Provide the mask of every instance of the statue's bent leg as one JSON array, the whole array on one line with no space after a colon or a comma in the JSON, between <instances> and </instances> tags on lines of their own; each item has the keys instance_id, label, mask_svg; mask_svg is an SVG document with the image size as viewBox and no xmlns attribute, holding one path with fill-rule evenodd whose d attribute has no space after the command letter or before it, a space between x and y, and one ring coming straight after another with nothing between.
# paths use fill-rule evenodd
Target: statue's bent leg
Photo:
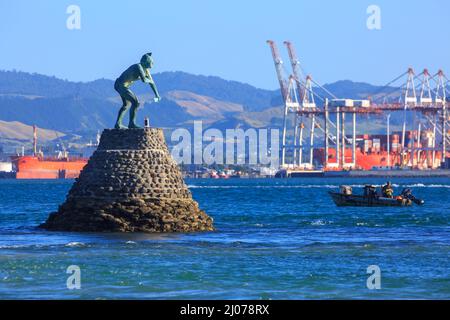
<instances>
[{"instance_id":1,"label":"statue's bent leg","mask_svg":"<svg viewBox=\"0 0 450 320\"><path fill-rule=\"evenodd\" d=\"M114 86L115 89L119 94L122 100L122 106L120 110L119 111L117 119L115 126L116 129L126 129L127 127L122 124L122 122L123 118L130 106L136 98L134 94L122 83L120 83L117 79Z\"/></svg>"},{"instance_id":2,"label":"statue's bent leg","mask_svg":"<svg viewBox=\"0 0 450 320\"><path fill-rule=\"evenodd\" d=\"M138 107L139 109L139 102L136 96L130 91L131 95L132 95L131 104L130 115L129 128L142 128L136 124L137 112Z\"/></svg>"},{"instance_id":3,"label":"statue's bent leg","mask_svg":"<svg viewBox=\"0 0 450 320\"><path fill-rule=\"evenodd\" d=\"M122 100L123 104L120 110L119 111L115 126L116 129L126 129L127 127L122 124L123 117L130 106L129 102L126 98L121 95Z\"/></svg>"}]
</instances>

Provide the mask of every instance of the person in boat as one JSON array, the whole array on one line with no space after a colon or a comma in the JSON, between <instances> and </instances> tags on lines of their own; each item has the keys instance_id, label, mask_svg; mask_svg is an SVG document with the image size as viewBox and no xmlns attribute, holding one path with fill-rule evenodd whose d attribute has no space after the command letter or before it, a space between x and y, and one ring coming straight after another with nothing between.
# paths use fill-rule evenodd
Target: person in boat
<instances>
[{"instance_id":1,"label":"person in boat","mask_svg":"<svg viewBox=\"0 0 450 320\"><path fill-rule=\"evenodd\" d=\"M388 181L382 188L382 193L383 197L389 198L393 198L394 190L393 191L392 185L390 181Z\"/></svg>"}]
</instances>

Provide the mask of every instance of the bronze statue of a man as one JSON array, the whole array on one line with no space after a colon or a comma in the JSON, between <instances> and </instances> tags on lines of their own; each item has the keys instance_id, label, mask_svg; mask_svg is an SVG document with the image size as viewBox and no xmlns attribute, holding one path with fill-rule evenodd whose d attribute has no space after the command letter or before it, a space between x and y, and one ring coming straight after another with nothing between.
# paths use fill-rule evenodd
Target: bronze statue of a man
<instances>
[{"instance_id":1,"label":"bronze statue of a man","mask_svg":"<svg viewBox=\"0 0 450 320\"><path fill-rule=\"evenodd\" d=\"M123 104L119 112L115 127L117 129L126 129L127 127L122 124L123 117L131 104L129 125L128 128L140 128L136 123L136 112L139 106L139 102L136 96L129 88L135 81L140 79L143 83L148 83L152 89L155 95L154 101L158 103L161 99L155 84L151 76L149 71L153 66L152 53L146 53L141 57L140 63L134 64L124 71L115 82L114 89L120 94Z\"/></svg>"}]
</instances>

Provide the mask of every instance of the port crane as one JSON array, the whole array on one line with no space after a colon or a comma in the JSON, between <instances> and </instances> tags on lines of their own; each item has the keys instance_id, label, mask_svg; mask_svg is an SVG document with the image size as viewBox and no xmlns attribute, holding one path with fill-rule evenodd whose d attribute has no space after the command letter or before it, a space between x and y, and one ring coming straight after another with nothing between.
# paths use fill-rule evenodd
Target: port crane
<instances>
[{"instance_id":1,"label":"port crane","mask_svg":"<svg viewBox=\"0 0 450 320\"><path fill-rule=\"evenodd\" d=\"M278 50L274 41L268 40L267 42L271 48L273 58L285 107L283 124L281 166L284 167L295 167L313 169L313 158L314 154L316 129L322 131L326 137L325 142L327 146L330 142L335 145L338 158L342 160L343 165L345 165L345 153L340 151L341 144L345 149L346 143L352 145L354 150L356 145L355 140L356 130L353 130L353 138L349 139L344 132L345 115L339 112L324 110L317 106L315 99L319 99L326 105L328 105L328 98L324 98L313 91L313 85L318 87L330 97L336 101L340 100L325 88L318 83L308 74L303 80L300 63L297 57L293 44L288 41L284 42L288 51L292 69L292 73L287 81L284 77L283 63ZM309 118L309 142L308 149L309 159L308 163L303 163L304 136L305 120ZM290 131L291 121L294 125L293 130L293 142L288 142L288 131ZM287 151L292 151L293 155L293 162L288 165L286 155ZM336 125L329 117L329 113L336 113ZM353 119L354 122L353 129L356 125L356 108ZM336 130L335 135L328 129L333 126ZM353 167L355 164L355 156L353 153L352 159ZM322 120L319 116L325 113L326 117ZM293 120L289 121L290 116L293 116ZM326 154L329 148L325 148ZM342 153L342 159L338 154ZM320 124L324 121L324 125Z\"/></svg>"},{"instance_id":2,"label":"port crane","mask_svg":"<svg viewBox=\"0 0 450 320\"><path fill-rule=\"evenodd\" d=\"M411 67L365 100L340 99L318 83L309 75L304 76L292 42L284 41L289 55L292 71L288 78L284 75L288 73L284 69L282 60L275 42L268 40L276 70L284 105L284 118L283 122L281 168L313 169L314 141L317 129L324 133L325 159L323 164L325 169L343 169L356 167L356 115L372 115L378 116L388 114L388 119L391 112L403 112L400 149L400 156L397 162L400 166L416 167L423 164L425 158L428 166L433 168L439 165L436 161L436 153L440 151L441 161L445 161L447 150L450 140L447 130L448 126L448 86L449 80L441 69L433 77L427 69L417 75ZM303 160L305 119L309 119L309 162L304 164ZM348 138L346 132L346 115L350 115L352 122L352 137ZM427 147L421 145L421 134L426 131L431 137ZM335 150L335 162L330 162L328 153L330 144ZM351 145L351 162L346 161L346 145ZM421 155L432 154L431 161ZM408 131L411 136L407 145L407 129L413 129ZM321 90L321 96L314 91L314 87ZM394 85L406 77L404 81L400 86ZM317 105L315 100L321 100L322 106ZM331 113L335 115L334 123L330 118ZM291 154L291 162L287 161L288 157L287 153ZM388 130L387 134L388 144L390 134ZM434 90L430 83L435 83ZM410 124L412 114L412 127Z\"/></svg>"}]
</instances>

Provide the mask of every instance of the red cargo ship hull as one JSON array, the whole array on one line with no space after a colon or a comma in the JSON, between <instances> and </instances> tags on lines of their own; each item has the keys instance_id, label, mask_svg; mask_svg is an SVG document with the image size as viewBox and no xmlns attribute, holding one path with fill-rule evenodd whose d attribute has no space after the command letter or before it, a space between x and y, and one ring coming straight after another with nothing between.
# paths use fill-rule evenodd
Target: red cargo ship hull
<instances>
[{"instance_id":1,"label":"red cargo ship hull","mask_svg":"<svg viewBox=\"0 0 450 320\"><path fill-rule=\"evenodd\" d=\"M63 159L53 158L43 158L35 156L20 156L13 159L16 170L16 179L70 179L77 178L84 167L87 163L88 159L84 158Z\"/></svg>"},{"instance_id":2,"label":"red cargo ship hull","mask_svg":"<svg viewBox=\"0 0 450 320\"><path fill-rule=\"evenodd\" d=\"M387 151L382 151L370 153L364 153L358 147L355 154L356 158L356 169L370 170L377 167L386 167L402 166L402 157L400 153L396 152L391 152L389 157ZM420 163L422 167L426 167L426 163L432 163L432 152L428 151L423 151L420 155L420 159L417 158L417 153L415 154L414 161L415 164ZM324 148L319 148L314 150L314 155L315 159L319 159L320 163L325 163L325 152ZM346 147L345 152L345 163L348 164L352 163L352 149ZM328 152L329 158L329 163L336 163L336 150L330 147ZM442 152L435 152L435 164L439 164L442 157ZM409 161L409 159L405 159L403 165L406 165Z\"/></svg>"}]
</instances>

